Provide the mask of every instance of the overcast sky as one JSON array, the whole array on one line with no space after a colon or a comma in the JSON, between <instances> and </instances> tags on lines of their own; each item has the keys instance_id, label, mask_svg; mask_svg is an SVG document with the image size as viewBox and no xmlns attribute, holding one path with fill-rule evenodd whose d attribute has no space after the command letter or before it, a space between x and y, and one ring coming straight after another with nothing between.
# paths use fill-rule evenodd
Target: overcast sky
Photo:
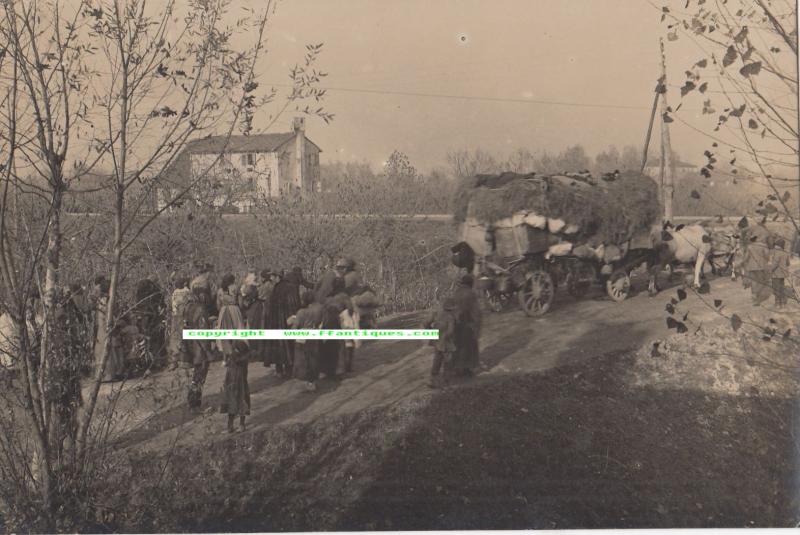
<instances>
[{"instance_id":1,"label":"overcast sky","mask_svg":"<svg viewBox=\"0 0 800 535\"><path fill-rule=\"evenodd\" d=\"M323 86L330 88L324 106L337 117L329 126L319 119L308 119L307 135L323 149L322 161L365 160L377 166L395 149L405 152L421 171L444 165L448 150L479 147L494 152L509 152L518 147L556 152L572 144L582 144L591 155L609 146L642 145L659 70L659 37L665 35L658 6L644 0L293 0L280 2L271 25L268 57L263 66L264 84L288 84L287 68L303 58L306 43L325 43L318 67L330 74ZM688 41L667 42L668 74L672 85L684 83L683 71L702 56ZM707 140L679 123L672 123L672 144L684 160L700 163ZM715 122L686 105L681 118L702 128L713 128ZM272 131L289 130L292 116L285 115ZM651 148L659 149L657 135Z\"/></svg>"}]
</instances>

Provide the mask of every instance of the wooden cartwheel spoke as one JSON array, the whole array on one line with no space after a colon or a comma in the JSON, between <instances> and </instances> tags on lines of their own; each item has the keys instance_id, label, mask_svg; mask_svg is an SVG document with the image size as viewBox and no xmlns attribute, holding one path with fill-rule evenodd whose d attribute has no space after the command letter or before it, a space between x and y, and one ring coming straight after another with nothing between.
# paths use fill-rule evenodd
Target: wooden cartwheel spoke
<instances>
[{"instance_id":1,"label":"wooden cartwheel spoke","mask_svg":"<svg viewBox=\"0 0 800 535\"><path fill-rule=\"evenodd\" d=\"M521 308L530 316L539 316L544 314L549 310L555 295L555 289L551 275L545 271L541 270L537 270L526 273L525 277L525 281L519 291L518 296Z\"/></svg>"}]
</instances>

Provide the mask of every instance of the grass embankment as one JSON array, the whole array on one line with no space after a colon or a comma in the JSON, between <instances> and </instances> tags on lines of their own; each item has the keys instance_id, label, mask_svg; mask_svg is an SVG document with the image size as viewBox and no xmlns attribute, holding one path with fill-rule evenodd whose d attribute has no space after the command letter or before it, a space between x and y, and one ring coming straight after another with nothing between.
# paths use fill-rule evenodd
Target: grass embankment
<instances>
[{"instance_id":1,"label":"grass embankment","mask_svg":"<svg viewBox=\"0 0 800 535\"><path fill-rule=\"evenodd\" d=\"M132 459L109 495L111 511L96 529L151 531L241 531L502 528L791 526L797 521L796 451L791 432L795 405L788 399L634 386L627 372L637 364L632 354L612 355L542 374L487 381L409 399L394 407L371 409L352 416L318 421L311 425L278 427L258 434L246 433L216 444L174 451L162 473L165 457Z\"/></svg>"}]
</instances>

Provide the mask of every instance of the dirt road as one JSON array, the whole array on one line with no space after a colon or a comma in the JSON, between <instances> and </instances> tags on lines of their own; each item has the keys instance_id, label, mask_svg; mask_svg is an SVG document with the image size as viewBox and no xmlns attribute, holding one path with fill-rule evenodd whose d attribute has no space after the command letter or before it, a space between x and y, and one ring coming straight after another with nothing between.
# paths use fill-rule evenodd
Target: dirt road
<instances>
[{"instance_id":1,"label":"dirt road","mask_svg":"<svg viewBox=\"0 0 800 535\"><path fill-rule=\"evenodd\" d=\"M665 306L676 293L673 287L650 299L644 290L622 303L613 303L598 290L578 301L567 296L558 298L551 313L541 318L528 318L517 308L499 314L487 313L480 343L483 369L478 380L488 380L499 375L538 372L612 352L639 347L648 341L667 335ZM316 393L305 393L301 380L282 381L259 363L251 363L249 373L253 411L248 421L250 430L291 423L311 422L320 418L354 412L370 407L391 404L416 393L426 391L432 350L422 342L390 341L370 341L362 347L356 358L355 372L338 381L322 381ZM162 372L150 378L126 382L116 405L121 416L117 425L122 447L161 449L173 443L198 443L225 437L225 418L217 412L224 373L221 363L213 363L205 389L204 402L207 412L197 415L185 410L185 372ZM726 279L712 281L713 295L690 295L684 305L690 311L689 328L705 323L722 320L708 303L721 298L728 307L743 311L749 310L749 298L739 284ZM419 324L419 314L393 321L393 326L414 327ZM647 282L638 280L634 287L643 290ZM114 387L106 384L104 390Z\"/></svg>"}]
</instances>

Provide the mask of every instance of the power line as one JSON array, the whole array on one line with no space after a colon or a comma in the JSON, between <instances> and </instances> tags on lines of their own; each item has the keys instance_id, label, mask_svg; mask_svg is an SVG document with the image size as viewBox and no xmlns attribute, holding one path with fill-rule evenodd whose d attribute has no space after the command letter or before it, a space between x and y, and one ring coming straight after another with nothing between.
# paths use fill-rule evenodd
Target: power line
<instances>
[{"instance_id":1,"label":"power line","mask_svg":"<svg viewBox=\"0 0 800 535\"><path fill-rule=\"evenodd\" d=\"M594 108L626 109L633 110L649 110L649 106L639 106L593 103L585 103L516 98L489 97L456 95L415 92L363 89L331 86L323 88L327 91L334 91L358 93L421 97L430 98L453 99L473 101L506 102L573 107ZM287 84L272 84L277 87L294 87Z\"/></svg>"}]
</instances>

